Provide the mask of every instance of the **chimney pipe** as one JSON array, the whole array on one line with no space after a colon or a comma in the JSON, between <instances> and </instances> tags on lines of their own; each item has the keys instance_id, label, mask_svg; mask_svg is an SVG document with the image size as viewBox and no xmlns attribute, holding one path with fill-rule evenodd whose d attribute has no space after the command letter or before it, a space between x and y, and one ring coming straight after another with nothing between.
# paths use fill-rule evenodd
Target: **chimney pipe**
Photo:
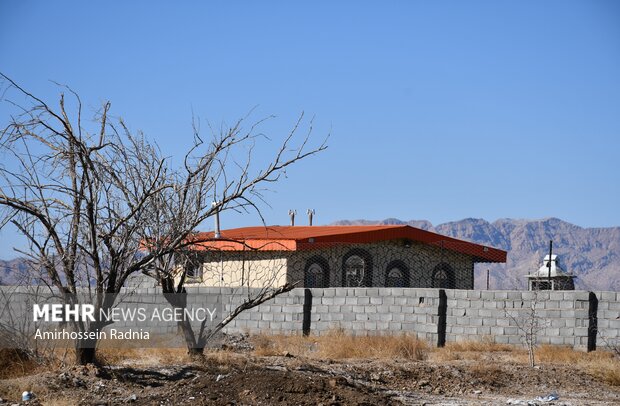
<instances>
[{"instance_id":1,"label":"chimney pipe","mask_svg":"<svg viewBox=\"0 0 620 406\"><path fill-rule=\"evenodd\" d=\"M313 224L313 215L315 214L315 210L313 209L308 209L307 212L308 216L309 226L312 226Z\"/></svg>"},{"instance_id":2,"label":"chimney pipe","mask_svg":"<svg viewBox=\"0 0 620 406\"><path fill-rule=\"evenodd\" d=\"M221 238L219 213L218 204L216 201L212 202L212 206L215 210L214 221L215 221L214 230L214 238L217 239Z\"/></svg>"},{"instance_id":3,"label":"chimney pipe","mask_svg":"<svg viewBox=\"0 0 620 406\"><path fill-rule=\"evenodd\" d=\"M298 211L290 209L292 210L289 210L290 221L290 225L293 226L295 225L295 215L298 213L296 212Z\"/></svg>"}]
</instances>

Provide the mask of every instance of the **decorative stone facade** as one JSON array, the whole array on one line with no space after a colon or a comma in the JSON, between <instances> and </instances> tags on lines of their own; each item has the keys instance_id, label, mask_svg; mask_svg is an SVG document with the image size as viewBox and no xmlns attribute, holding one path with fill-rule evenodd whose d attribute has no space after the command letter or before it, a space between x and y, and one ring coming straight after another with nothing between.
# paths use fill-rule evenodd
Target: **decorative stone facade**
<instances>
[{"instance_id":1,"label":"decorative stone facade","mask_svg":"<svg viewBox=\"0 0 620 406\"><path fill-rule=\"evenodd\" d=\"M365 244L341 244L319 245L315 248L296 251L253 251L215 252L209 251L202 253L203 264L193 283L203 286L242 286L253 287L278 286L286 283L296 283L300 287L409 287L428 288L473 289L474 259L470 256L435 246L412 241L394 240Z\"/></svg>"}]
</instances>

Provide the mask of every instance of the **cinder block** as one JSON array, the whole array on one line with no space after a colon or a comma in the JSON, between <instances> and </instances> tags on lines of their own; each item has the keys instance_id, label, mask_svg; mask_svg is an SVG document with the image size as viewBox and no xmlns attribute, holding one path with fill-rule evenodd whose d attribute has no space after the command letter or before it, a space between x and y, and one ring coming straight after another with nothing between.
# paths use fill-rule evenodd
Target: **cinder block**
<instances>
[{"instance_id":1,"label":"cinder block","mask_svg":"<svg viewBox=\"0 0 620 406\"><path fill-rule=\"evenodd\" d=\"M326 288L324 289L323 290L323 297L335 297L336 295L336 290L332 288Z\"/></svg>"},{"instance_id":2,"label":"cinder block","mask_svg":"<svg viewBox=\"0 0 620 406\"><path fill-rule=\"evenodd\" d=\"M617 301L616 292L597 292L596 295L599 300L599 304L604 301Z\"/></svg>"},{"instance_id":3,"label":"cinder block","mask_svg":"<svg viewBox=\"0 0 620 406\"><path fill-rule=\"evenodd\" d=\"M383 298L381 297L370 297L370 304L375 305L382 305L383 303Z\"/></svg>"},{"instance_id":4,"label":"cinder block","mask_svg":"<svg viewBox=\"0 0 620 406\"><path fill-rule=\"evenodd\" d=\"M565 300L564 292L560 291L554 291L550 293L549 298L550 301L555 301L559 303L560 302Z\"/></svg>"},{"instance_id":5,"label":"cinder block","mask_svg":"<svg viewBox=\"0 0 620 406\"><path fill-rule=\"evenodd\" d=\"M320 298L322 298L324 295L324 289L322 288L312 288L314 289L310 289L313 299L314 300ZM305 293L304 294L305 296Z\"/></svg>"},{"instance_id":6,"label":"cinder block","mask_svg":"<svg viewBox=\"0 0 620 406\"><path fill-rule=\"evenodd\" d=\"M508 299L508 292L506 291L495 291L494 296L495 300L498 301L504 301Z\"/></svg>"},{"instance_id":7,"label":"cinder block","mask_svg":"<svg viewBox=\"0 0 620 406\"><path fill-rule=\"evenodd\" d=\"M564 300L567 301L574 300L572 301L581 300L588 301L589 299L589 292L587 291L564 291Z\"/></svg>"},{"instance_id":8,"label":"cinder block","mask_svg":"<svg viewBox=\"0 0 620 406\"><path fill-rule=\"evenodd\" d=\"M390 296L387 296L383 298L383 305L394 305L395 303L395 298Z\"/></svg>"},{"instance_id":9,"label":"cinder block","mask_svg":"<svg viewBox=\"0 0 620 406\"><path fill-rule=\"evenodd\" d=\"M550 319L551 327L564 328L565 328L566 324L566 320L564 319Z\"/></svg>"},{"instance_id":10,"label":"cinder block","mask_svg":"<svg viewBox=\"0 0 620 406\"><path fill-rule=\"evenodd\" d=\"M351 307L353 308L352 309L353 313L364 313L365 309L365 307L360 305L355 305Z\"/></svg>"},{"instance_id":11,"label":"cinder block","mask_svg":"<svg viewBox=\"0 0 620 406\"><path fill-rule=\"evenodd\" d=\"M455 298L460 299L465 299L469 296L467 296L467 291L463 290L452 290L453 293ZM445 291L448 292L450 292L450 290Z\"/></svg>"},{"instance_id":12,"label":"cinder block","mask_svg":"<svg viewBox=\"0 0 620 406\"><path fill-rule=\"evenodd\" d=\"M609 310L620 310L620 302L609 302Z\"/></svg>"},{"instance_id":13,"label":"cinder block","mask_svg":"<svg viewBox=\"0 0 620 406\"><path fill-rule=\"evenodd\" d=\"M420 325L415 323L410 323L406 322L401 324L402 326L402 330L405 331L417 331L416 328L417 327L421 326Z\"/></svg>"},{"instance_id":14,"label":"cinder block","mask_svg":"<svg viewBox=\"0 0 620 406\"><path fill-rule=\"evenodd\" d=\"M370 297L364 296L362 297L358 297L357 300L357 304L362 305L369 305L370 303Z\"/></svg>"},{"instance_id":15,"label":"cinder block","mask_svg":"<svg viewBox=\"0 0 620 406\"><path fill-rule=\"evenodd\" d=\"M386 313L390 312L389 306L387 305L380 305L376 307L378 313Z\"/></svg>"},{"instance_id":16,"label":"cinder block","mask_svg":"<svg viewBox=\"0 0 620 406\"><path fill-rule=\"evenodd\" d=\"M364 305L365 313L377 313L377 306L373 305Z\"/></svg>"},{"instance_id":17,"label":"cinder block","mask_svg":"<svg viewBox=\"0 0 620 406\"><path fill-rule=\"evenodd\" d=\"M479 335L478 329L475 327L464 327L464 334L475 336Z\"/></svg>"},{"instance_id":18,"label":"cinder block","mask_svg":"<svg viewBox=\"0 0 620 406\"><path fill-rule=\"evenodd\" d=\"M338 305L342 305L346 304L346 297L339 296L335 296L333 299L333 304Z\"/></svg>"},{"instance_id":19,"label":"cinder block","mask_svg":"<svg viewBox=\"0 0 620 406\"><path fill-rule=\"evenodd\" d=\"M482 290L481 295L482 300L494 300L494 292L492 291L483 291Z\"/></svg>"},{"instance_id":20,"label":"cinder block","mask_svg":"<svg viewBox=\"0 0 620 406\"><path fill-rule=\"evenodd\" d=\"M347 296L346 299L345 303L348 304L353 305L357 305L358 303L359 298L354 296Z\"/></svg>"},{"instance_id":21,"label":"cinder block","mask_svg":"<svg viewBox=\"0 0 620 406\"><path fill-rule=\"evenodd\" d=\"M391 314L387 313L389 314L376 314L379 316L379 320L382 321L392 321L394 316L395 315Z\"/></svg>"},{"instance_id":22,"label":"cinder block","mask_svg":"<svg viewBox=\"0 0 620 406\"><path fill-rule=\"evenodd\" d=\"M560 312L560 317L569 319L574 319L575 317L575 310L563 310L561 311Z\"/></svg>"},{"instance_id":23,"label":"cinder block","mask_svg":"<svg viewBox=\"0 0 620 406\"><path fill-rule=\"evenodd\" d=\"M334 298L332 297L322 297L320 301L317 303L318 302L313 299L313 303L315 303L323 305L333 305L334 303Z\"/></svg>"},{"instance_id":24,"label":"cinder block","mask_svg":"<svg viewBox=\"0 0 620 406\"><path fill-rule=\"evenodd\" d=\"M355 315L355 320L358 321L365 321L369 319L368 315L364 313L354 313Z\"/></svg>"},{"instance_id":25,"label":"cinder block","mask_svg":"<svg viewBox=\"0 0 620 406\"><path fill-rule=\"evenodd\" d=\"M401 296L403 297L394 297L394 304L397 305L406 305L407 303L407 297Z\"/></svg>"},{"instance_id":26,"label":"cinder block","mask_svg":"<svg viewBox=\"0 0 620 406\"><path fill-rule=\"evenodd\" d=\"M468 290L466 294L466 297L470 299L480 299L481 297L481 291L477 290Z\"/></svg>"},{"instance_id":27,"label":"cinder block","mask_svg":"<svg viewBox=\"0 0 620 406\"><path fill-rule=\"evenodd\" d=\"M351 331L365 331L365 321L354 321L351 323L352 325Z\"/></svg>"},{"instance_id":28,"label":"cinder block","mask_svg":"<svg viewBox=\"0 0 620 406\"><path fill-rule=\"evenodd\" d=\"M387 313L391 316L392 320L392 321L396 321L401 322L405 321L407 316L410 316L412 319L416 317L414 314L406 315L402 313L397 313L391 314L393 313ZM409 321L413 321L411 320L406 320Z\"/></svg>"},{"instance_id":29,"label":"cinder block","mask_svg":"<svg viewBox=\"0 0 620 406\"><path fill-rule=\"evenodd\" d=\"M402 329L402 323L400 322L392 321L388 323L388 329L393 332L401 331Z\"/></svg>"},{"instance_id":30,"label":"cinder block","mask_svg":"<svg viewBox=\"0 0 620 406\"><path fill-rule=\"evenodd\" d=\"M475 309L479 309L483 307L483 301L481 300L474 300L470 302L470 308Z\"/></svg>"},{"instance_id":31,"label":"cinder block","mask_svg":"<svg viewBox=\"0 0 620 406\"><path fill-rule=\"evenodd\" d=\"M574 327L575 336L582 337L587 337L588 335L588 328L586 327L576 327L575 329Z\"/></svg>"}]
</instances>

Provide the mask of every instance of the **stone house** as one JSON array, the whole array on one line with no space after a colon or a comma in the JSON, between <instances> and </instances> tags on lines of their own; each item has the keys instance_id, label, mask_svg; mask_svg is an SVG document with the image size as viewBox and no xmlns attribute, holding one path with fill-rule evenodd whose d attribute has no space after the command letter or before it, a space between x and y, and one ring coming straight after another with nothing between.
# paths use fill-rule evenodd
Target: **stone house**
<instances>
[{"instance_id":1,"label":"stone house","mask_svg":"<svg viewBox=\"0 0 620 406\"><path fill-rule=\"evenodd\" d=\"M192 247L193 260L186 265L189 285L230 287L237 286L257 287L282 285L287 282L302 287L404 287L474 289L474 264L482 262L502 263L506 262L506 252L501 250L445 236L410 226L394 225L377 225L373 226L272 226L252 227L222 230L217 239L213 232L195 234L196 243Z\"/></svg>"}]
</instances>

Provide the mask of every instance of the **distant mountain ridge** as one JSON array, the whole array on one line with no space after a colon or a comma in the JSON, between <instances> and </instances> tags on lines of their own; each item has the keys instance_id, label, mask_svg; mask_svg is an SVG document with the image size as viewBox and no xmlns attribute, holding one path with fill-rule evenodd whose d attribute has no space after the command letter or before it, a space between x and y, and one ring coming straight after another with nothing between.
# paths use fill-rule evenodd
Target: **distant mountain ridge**
<instances>
[{"instance_id":1,"label":"distant mountain ridge","mask_svg":"<svg viewBox=\"0 0 620 406\"><path fill-rule=\"evenodd\" d=\"M537 220L511 219L499 219L491 223L483 219L468 218L463 220L445 223L434 226L428 220L417 220L403 221L392 217L381 221L363 220L343 220L333 224L338 225L369 225L376 224L407 225L449 236L499 248L509 252L506 265L480 264L476 266L476 288L486 288L486 269L491 270L490 287L497 289L510 289L523 288L527 285L524 276L539 267L543 257L548 252L549 240L553 240L553 252L558 255L562 267L577 276L576 283L578 289L620 291L620 227L596 228L583 228L556 218L549 218Z\"/></svg>"}]
</instances>

